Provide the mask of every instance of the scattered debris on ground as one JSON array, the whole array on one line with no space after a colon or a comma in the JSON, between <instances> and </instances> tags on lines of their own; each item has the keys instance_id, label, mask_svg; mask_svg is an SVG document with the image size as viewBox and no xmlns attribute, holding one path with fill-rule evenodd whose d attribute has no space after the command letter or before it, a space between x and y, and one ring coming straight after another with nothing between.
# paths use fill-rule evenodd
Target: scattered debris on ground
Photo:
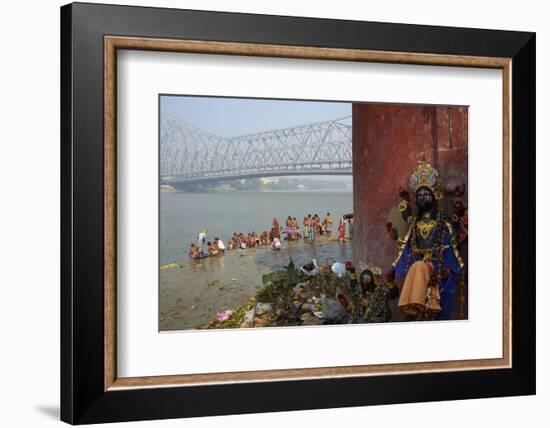
<instances>
[{"instance_id":1,"label":"scattered debris on ground","mask_svg":"<svg viewBox=\"0 0 550 428\"><path fill-rule=\"evenodd\" d=\"M218 313L218 317L201 328L214 329L313 325L386 322L392 317L388 301L397 298L398 290L392 283L388 284L382 280L380 269L363 269L363 273L358 277L351 262L319 265L315 260L296 269L292 259L286 269L263 275L263 286L246 304L234 310L230 309Z\"/></svg>"},{"instance_id":2,"label":"scattered debris on ground","mask_svg":"<svg viewBox=\"0 0 550 428\"><path fill-rule=\"evenodd\" d=\"M181 269L183 266L183 264L175 262L167 264L160 266L161 271L162 270L171 269Z\"/></svg>"}]
</instances>

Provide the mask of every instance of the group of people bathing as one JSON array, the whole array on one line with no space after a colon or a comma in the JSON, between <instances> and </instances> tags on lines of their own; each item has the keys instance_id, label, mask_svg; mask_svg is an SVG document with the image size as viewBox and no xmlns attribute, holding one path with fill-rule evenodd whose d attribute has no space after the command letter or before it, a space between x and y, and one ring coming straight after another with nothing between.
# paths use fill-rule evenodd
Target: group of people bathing
<instances>
[{"instance_id":1,"label":"group of people bathing","mask_svg":"<svg viewBox=\"0 0 550 428\"><path fill-rule=\"evenodd\" d=\"M197 243L191 243L188 252L188 256L193 259L198 259L209 256L215 256L224 253L226 248L222 240L216 237L213 241L206 241L207 230L205 229L200 232L197 238Z\"/></svg>"},{"instance_id":2,"label":"group of people bathing","mask_svg":"<svg viewBox=\"0 0 550 428\"><path fill-rule=\"evenodd\" d=\"M309 214L308 216L303 218L303 233L295 217L288 216L285 223L285 228L282 232L286 234L286 240L291 241L302 238L307 240L314 241L316 237L326 234L331 234L334 220L331 214L328 212L322 221L318 214L313 215ZM353 233L353 216L349 214L347 221L341 216L338 226L338 240L343 242L347 239L352 239ZM280 237L281 230L278 219L274 218L271 233L276 237Z\"/></svg>"},{"instance_id":3,"label":"group of people bathing","mask_svg":"<svg viewBox=\"0 0 550 428\"><path fill-rule=\"evenodd\" d=\"M279 250L281 246L282 233L286 235L284 239L288 241L292 241L303 238L307 240L314 241L316 237L325 234L330 234L333 222L333 216L329 212L322 221L318 214L312 215L310 214L303 219L303 231L295 217L288 216L285 222L285 226L283 229L278 219L274 218L272 222L272 226L269 232L265 230L259 235L254 231L247 234L235 232L229 240L226 247L222 240L216 237L213 241L206 241L207 230L206 229L199 233L196 243L191 243L188 252L188 256L193 259L223 254L227 250L240 249L269 246L274 250ZM346 231L346 222L341 216L338 228L338 241L345 241L347 235L348 239L352 239L353 218L348 219L348 227Z\"/></svg>"},{"instance_id":4,"label":"group of people bathing","mask_svg":"<svg viewBox=\"0 0 550 428\"><path fill-rule=\"evenodd\" d=\"M330 235L333 222L333 216L328 212L322 222L318 214L311 215L311 214L303 218L303 232L295 217L288 216L285 222L285 228L283 231L286 235L286 240L291 241L302 238L304 239L315 240L315 237L326 233ZM273 220L273 229L276 228L278 232L280 229L277 218Z\"/></svg>"}]
</instances>

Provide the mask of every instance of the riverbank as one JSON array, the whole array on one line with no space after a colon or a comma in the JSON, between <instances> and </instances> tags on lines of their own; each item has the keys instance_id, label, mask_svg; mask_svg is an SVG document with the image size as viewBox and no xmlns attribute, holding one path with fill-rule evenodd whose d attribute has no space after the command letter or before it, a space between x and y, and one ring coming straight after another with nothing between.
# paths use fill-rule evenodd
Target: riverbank
<instances>
[{"instance_id":1,"label":"riverbank","mask_svg":"<svg viewBox=\"0 0 550 428\"><path fill-rule=\"evenodd\" d=\"M301 240L292 242L285 242L282 251L273 251L266 247L241 250L226 251L223 255L197 260L186 260L160 270L160 331L195 329L215 319L218 312L242 307L262 286L262 275L277 271L288 265L291 257L298 267L314 258L320 263L353 260L352 242L339 243L336 239L324 236L317 238L314 242Z\"/></svg>"}]
</instances>

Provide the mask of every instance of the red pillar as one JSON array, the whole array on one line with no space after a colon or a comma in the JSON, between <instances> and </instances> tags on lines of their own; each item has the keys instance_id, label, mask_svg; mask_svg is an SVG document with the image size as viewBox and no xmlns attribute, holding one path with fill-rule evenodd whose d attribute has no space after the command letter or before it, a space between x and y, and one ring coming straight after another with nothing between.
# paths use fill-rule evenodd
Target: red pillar
<instances>
[{"instance_id":1,"label":"red pillar","mask_svg":"<svg viewBox=\"0 0 550 428\"><path fill-rule=\"evenodd\" d=\"M430 162L439 169L445 196L441 206L450 214L450 202L455 184L467 183L467 107L447 107L377 104L353 104L353 173L355 223L354 228L354 251L355 261L367 260L388 271L396 254L395 244L387 237L385 228L390 210L399 202L398 188L402 187L408 190L409 176L419 160L423 159ZM410 195L414 204L414 195Z\"/></svg>"}]
</instances>

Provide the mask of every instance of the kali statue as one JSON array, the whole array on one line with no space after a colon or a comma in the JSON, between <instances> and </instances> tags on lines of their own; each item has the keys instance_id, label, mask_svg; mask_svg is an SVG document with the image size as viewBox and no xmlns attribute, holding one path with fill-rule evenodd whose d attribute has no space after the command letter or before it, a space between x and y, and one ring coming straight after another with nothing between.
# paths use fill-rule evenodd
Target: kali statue
<instances>
[{"instance_id":1,"label":"kali statue","mask_svg":"<svg viewBox=\"0 0 550 428\"><path fill-rule=\"evenodd\" d=\"M410 188L415 197L417 209L416 216L412 211L407 192L401 191L402 200L398 207L404 219L409 223L409 227L403 238L399 239L392 225L388 223L388 232L397 241L398 255L393 264L395 275L405 278L398 304L399 310L414 320L444 320L450 318L455 298L455 290L463 272L464 266L459 254L459 243L464 242L467 236L467 216L464 206L455 202L457 213L453 214L452 224L445 219L442 212L438 207L437 202L442 196L439 172L428 162L420 161L410 177ZM463 194L463 189L457 187L454 193Z\"/></svg>"}]
</instances>

